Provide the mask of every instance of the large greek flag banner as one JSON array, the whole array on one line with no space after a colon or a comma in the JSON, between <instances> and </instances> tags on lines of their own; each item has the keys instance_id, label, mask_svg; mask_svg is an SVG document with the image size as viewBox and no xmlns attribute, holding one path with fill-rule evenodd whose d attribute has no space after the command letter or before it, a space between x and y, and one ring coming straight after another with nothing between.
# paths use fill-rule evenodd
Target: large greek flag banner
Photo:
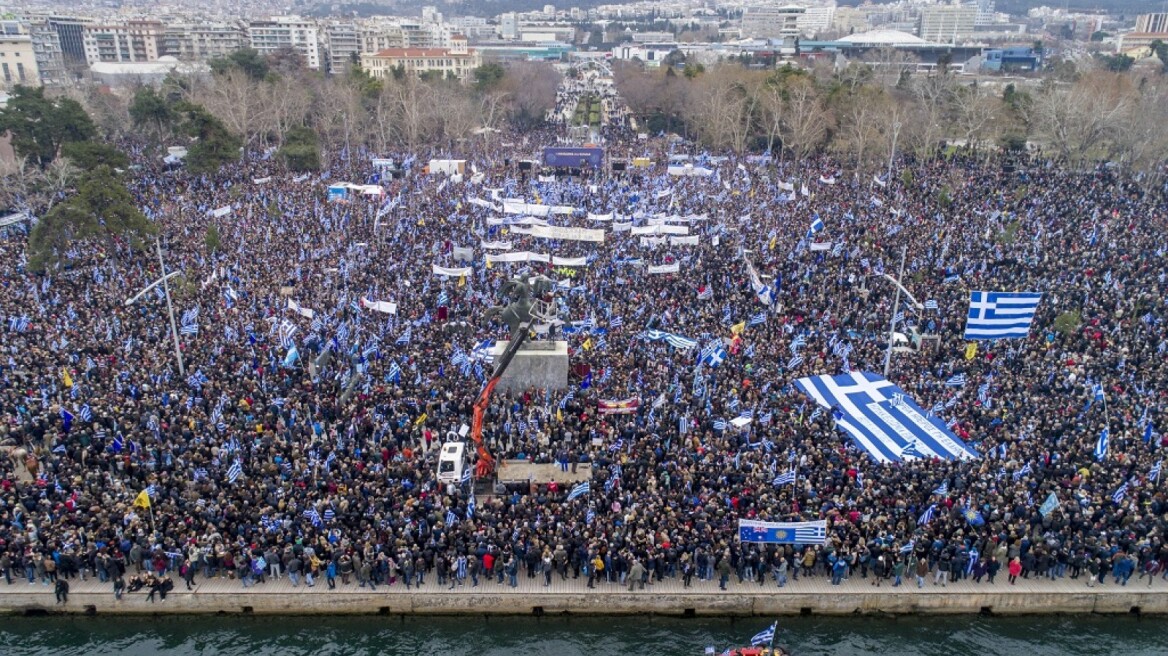
<instances>
[{"instance_id":1,"label":"large greek flag banner","mask_svg":"<svg viewBox=\"0 0 1168 656\"><path fill-rule=\"evenodd\" d=\"M971 294L965 338L989 340L1007 338L1026 338L1042 295L1041 293L1022 292L1018 293L973 291Z\"/></svg>"},{"instance_id":2,"label":"large greek flag banner","mask_svg":"<svg viewBox=\"0 0 1168 656\"><path fill-rule=\"evenodd\" d=\"M908 459L938 457L951 460L976 458L977 454L950 431L939 417L930 417L898 387L876 374L868 372L855 372L834 377L825 375L797 379L796 386L821 406L831 410L837 426L850 435L858 446L879 463L896 462Z\"/></svg>"},{"instance_id":3,"label":"large greek flag banner","mask_svg":"<svg viewBox=\"0 0 1168 656\"><path fill-rule=\"evenodd\" d=\"M812 544L821 545L826 542L827 534L826 520L803 522L768 522L739 519L739 538L741 542L784 544Z\"/></svg>"}]
</instances>

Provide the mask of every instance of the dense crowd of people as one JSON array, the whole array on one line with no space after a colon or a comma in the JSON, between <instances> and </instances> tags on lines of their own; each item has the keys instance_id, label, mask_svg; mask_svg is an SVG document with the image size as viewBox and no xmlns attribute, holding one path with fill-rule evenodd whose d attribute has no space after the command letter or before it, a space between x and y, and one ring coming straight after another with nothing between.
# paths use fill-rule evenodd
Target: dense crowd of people
<instances>
[{"instance_id":1,"label":"dense crowd of people","mask_svg":"<svg viewBox=\"0 0 1168 656\"><path fill-rule=\"evenodd\" d=\"M422 173L423 162L448 152L391 153L402 174L373 170L370 152L353 152L321 175L297 175L258 157L207 176L164 170L143 154L129 189L159 232L167 268L183 274L169 282L184 368L179 372L163 288L125 303L162 274L154 247L115 239L78 243L43 273L26 269L27 235L12 229L0 241L0 440L12 450L0 463L0 567L8 584L45 584L91 574L123 591L190 589L208 577L230 575L246 586L285 575L295 585L515 585L519 576L635 583L669 578L782 586L807 576L855 577L892 585L1071 577L1087 585L1165 579L1167 505L1161 479L1168 340L1165 190L1108 167L1076 172L1035 156L1004 166L994 157L901 158L891 180L855 176L826 156L805 161L699 156L711 177L666 174L672 141L609 139L610 160L646 155L654 167L550 180L515 167L557 136L539 131L469 144L460 152L484 177L478 184ZM484 425L485 443L497 458L591 466L590 488L578 495L568 483L499 489L436 483L437 448L470 421L472 403L492 369L478 345L507 337L507 326L483 318L513 275L552 277L574 368L568 388L495 395ZM979 456L963 462L921 458L877 465L793 384L801 376L882 369L895 288L878 274L895 271L905 248L904 286L928 308L906 311L904 331L926 335L917 348L894 354L889 377L923 408L932 408ZM974 353L963 338L970 289L1044 293L1029 338L980 342ZM573 209L546 219L554 225L605 229L605 242L539 240L500 220L505 197ZM828 520L825 545L762 545L738 541L737 520ZM586 260L586 266L485 262L484 244ZM697 245L634 235L620 224L645 225L659 215L680 216ZM382 184L385 195L330 201L325 187L340 180ZM633 414L599 414L597 400L641 399ZM776 291L769 306L752 290L747 259ZM694 348L644 338L650 328L687 337ZM724 363L700 365L701 351L714 343L728 349ZM433 266L471 269L467 275L435 276ZM1104 458L1093 453L1105 427L1111 438ZM679 273L650 274L647 266L677 263ZM750 411L745 431L725 423ZM794 484L773 481L793 468Z\"/></svg>"}]
</instances>

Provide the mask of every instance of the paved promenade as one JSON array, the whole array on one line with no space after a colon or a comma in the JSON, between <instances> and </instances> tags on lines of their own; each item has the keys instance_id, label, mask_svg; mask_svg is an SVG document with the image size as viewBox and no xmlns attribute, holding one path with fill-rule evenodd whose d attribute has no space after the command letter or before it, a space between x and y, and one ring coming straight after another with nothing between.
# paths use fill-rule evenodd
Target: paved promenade
<instances>
[{"instance_id":1,"label":"paved promenade","mask_svg":"<svg viewBox=\"0 0 1168 656\"><path fill-rule=\"evenodd\" d=\"M146 590L128 594L116 602L110 584L72 579L68 603L56 605L52 587L19 580L8 586L0 582L0 612L14 613L43 612L152 614L159 613L356 614L588 614L759 615L884 613L899 614L944 614L989 612L995 614L1060 613L1123 613L1168 614L1168 582L1158 578L1151 584L1133 579L1124 587L1112 582L1088 589L1085 579L1046 581L1020 579L1014 586L1001 577L994 585L965 581L941 587L928 582L919 590L912 579L898 589L887 582L877 588L862 578L853 578L833 587L828 577L801 578L780 589L771 580L764 586L731 582L727 591L720 591L716 581L694 581L692 588L684 588L680 579L669 579L632 592L615 583L598 583L595 589L587 589L584 578L561 581L557 574L546 588L541 575L529 580L523 572L517 588L482 580L477 588L468 583L450 590L429 576L421 589L406 589L400 582L371 591L352 582L330 591L322 577L313 588L292 586L287 578L243 588L239 581L224 578L196 579L197 587L189 593L180 579L165 601L148 602Z\"/></svg>"}]
</instances>

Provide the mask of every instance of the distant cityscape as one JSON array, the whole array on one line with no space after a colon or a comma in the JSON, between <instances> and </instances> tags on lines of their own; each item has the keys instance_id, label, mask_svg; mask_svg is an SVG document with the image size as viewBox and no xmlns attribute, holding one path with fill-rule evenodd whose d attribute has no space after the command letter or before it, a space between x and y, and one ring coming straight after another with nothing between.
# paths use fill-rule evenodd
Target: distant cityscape
<instances>
[{"instance_id":1,"label":"distant cityscape","mask_svg":"<svg viewBox=\"0 0 1168 656\"><path fill-rule=\"evenodd\" d=\"M597 59L636 60L655 68L677 51L688 61L707 65L734 58L754 66L825 59L838 66L853 58L880 59L875 53L902 51L925 71L942 63L955 72L1034 71L1052 56L1073 61L1101 56L1122 58L1125 65L1156 56L1154 44L1168 41L1168 13L1141 14L1079 13L1045 5L1018 16L996 11L994 0L960 3L906 1L850 7L828 2L792 2L662 0L584 8L547 5L538 11L500 13L491 18L458 14L458 3L423 7L419 15L362 15L376 10L409 11L392 2L365 3L341 16L342 5L333 5L335 15L323 16L320 5L284 6L262 2L207 2L200 10L169 3L31 3L9 6L0 11L0 91L19 85L63 86L87 80L111 83L119 79L150 80L174 71L193 73L207 70L209 61L249 47L265 55L294 50L307 68L337 75L356 63L376 78L402 69L417 74L429 72L466 81L484 61Z\"/></svg>"}]
</instances>

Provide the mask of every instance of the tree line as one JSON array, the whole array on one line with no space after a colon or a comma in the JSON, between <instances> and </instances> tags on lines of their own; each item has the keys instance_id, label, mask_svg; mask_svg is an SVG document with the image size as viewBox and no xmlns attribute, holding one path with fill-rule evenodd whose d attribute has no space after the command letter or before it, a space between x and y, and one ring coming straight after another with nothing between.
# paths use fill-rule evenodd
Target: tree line
<instances>
[{"instance_id":1,"label":"tree line","mask_svg":"<svg viewBox=\"0 0 1168 656\"><path fill-rule=\"evenodd\" d=\"M917 73L915 62L896 51L877 51L865 62L852 62L839 70L827 64L804 68L753 69L731 62L707 69L675 57L659 70L648 70L636 63L623 63L614 68L615 83L643 132L679 132L712 149L771 151L776 157L801 158L818 151L831 151L855 168L879 169L894 151L925 156L936 154L943 144L1021 149L1029 142L1048 154L1076 165L1105 159L1130 169L1153 170L1163 164L1168 146L1168 76L1160 72L1114 72L1102 67L1047 76L1026 89L1010 84L992 92L941 67L931 74Z\"/></svg>"}]
</instances>

